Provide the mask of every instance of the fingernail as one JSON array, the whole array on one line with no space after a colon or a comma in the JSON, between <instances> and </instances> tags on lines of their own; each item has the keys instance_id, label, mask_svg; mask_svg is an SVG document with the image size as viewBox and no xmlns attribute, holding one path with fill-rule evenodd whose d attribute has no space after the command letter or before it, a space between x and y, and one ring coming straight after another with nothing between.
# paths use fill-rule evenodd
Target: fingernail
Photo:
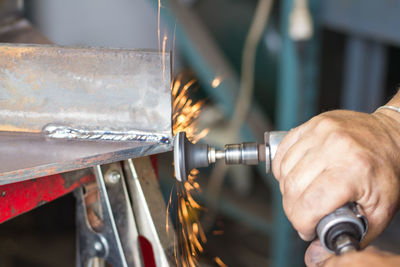
<instances>
[{"instance_id":1,"label":"fingernail","mask_svg":"<svg viewBox=\"0 0 400 267\"><path fill-rule=\"evenodd\" d=\"M307 264L307 266L322 266L329 257L323 253L318 253L312 254L314 253L309 253L307 257L309 258L306 260Z\"/></svg>"},{"instance_id":2,"label":"fingernail","mask_svg":"<svg viewBox=\"0 0 400 267\"><path fill-rule=\"evenodd\" d=\"M321 245L319 241L314 241L307 250L306 255L305 261L308 267L309 266L322 266L326 260L330 257L330 254L326 252L324 248Z\"/></svg>"},{"instance_id":3,"label":"fingernail","mask_svg":"<svg viewBox=\"0 0 400 267\"><path fill-rule=\"evenodd\" d=\"M312 238L305 236L307 235L301 234L303 233L298 232L299 237L303 240L308 241L310 241L314 239L314 237L310 237Z\"/></svg>"},{"instance_id":4,"label":"fingernail","mask_svg":"<svg viewBox=\"0 0 400 267\"><path fill-rule=\"evenodd\" d=\"M305 240L305 237L302 233L298 232L298 234L301 239Z\"/></svg>"}]
</instances>

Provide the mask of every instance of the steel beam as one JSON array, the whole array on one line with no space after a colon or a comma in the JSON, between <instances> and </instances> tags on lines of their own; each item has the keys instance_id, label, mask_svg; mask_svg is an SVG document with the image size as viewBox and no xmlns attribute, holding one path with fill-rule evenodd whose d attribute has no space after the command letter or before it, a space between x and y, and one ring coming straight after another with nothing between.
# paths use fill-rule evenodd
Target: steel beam
<instances>
[{"instance_id":1,"label":"steel beam","mask_svg":"<svg viewBox=\"0 0 400 267\"><path fill-rule=\"evenodd\" d=\"M36 45L22 45L0 44L0 131L0 185L88 167L167 151L171 149L172 129L170 84L171 80L170 54L147 51L111 49L77 48ZM48 137L78 138L83 140L56 140ZM114 141L89 141L85 139L105 139ZM49 132L49 125L54 126L55 132ZM121 139L127 142L114 142Z\"/></svg>"}]
</instances>

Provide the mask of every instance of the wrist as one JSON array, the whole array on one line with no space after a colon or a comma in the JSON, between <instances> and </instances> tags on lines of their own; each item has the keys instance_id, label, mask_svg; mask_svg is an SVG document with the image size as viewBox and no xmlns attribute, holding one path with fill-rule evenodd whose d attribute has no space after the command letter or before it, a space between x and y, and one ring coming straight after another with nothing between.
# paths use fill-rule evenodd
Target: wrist
<instances>
[{"instance_id":1,"label":"wrist","mask_svg":"<svg viewBox=\"0 0 400 267\"><path fill-rule=\"evenodd\" d=\"M398 169L400 165L400 159L398 156L400 153L400 112L387 108L379 108L374 113L370 114L375 117L381 125L384 130L389 137L392 144L389 147L385 146L390 150L388 153L393 156L393 161L395 169ZM400 175L400 168L397 172L398 175ZM400 107L400 103L399 105L394 107Z\"/></svg>"},{"instance_id":2,"label":"wrist","mask_svg":"<svg viewBox=\"0 0 400 267\"><path fill-rule=\"evenodd\" d=\"M396 105L391 105L390 102L389 103L385 105L380 107L373 113L371 114L382 114L387 117L399 122L400 124L400 103Z\"/></svg>"},{"instance_id":3,"label":"wrist","mask_svg":"<svg viewBox=\"0 0 400 267\"><path fill-rule=\"evenodd\" d=\"M390 101L388 104L380 107L373 113L371 114L374 116L382 123L387 127L384 128L388 128L388 132L395 140L400 139L400 104L396 105L391 105Z\"/></svg>"}]
</instances>

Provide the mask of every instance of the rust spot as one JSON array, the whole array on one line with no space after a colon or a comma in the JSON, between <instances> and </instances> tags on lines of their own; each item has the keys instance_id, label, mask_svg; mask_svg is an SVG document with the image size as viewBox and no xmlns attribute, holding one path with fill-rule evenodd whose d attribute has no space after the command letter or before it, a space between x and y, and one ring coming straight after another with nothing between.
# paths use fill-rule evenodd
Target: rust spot
<instances>
[{"instance_id":1,"label":"rust spot","mask_svg":"<svg viewBox=\"0 0 400 267\"><path fill-rule=\"evenodd\" d=\"M80 181L80 179L91 174L91 173L90 169L81 169L83 170L79 170L62 174L61 177L64 181L64 187L67 189L71 187L74 183Z\"/></svg>"},{"instance_id":2,"label":"rust spot","mask_svg":"<svg viewBox=\"0 0 400 267\"><path fill-rule=\"evenodd\" d=\"M35 48L31 47L17 47L19 48L12 47L2 46L4 47L0 47L0 53L7 57L11 58L12 59L19 59L24 55L33 53L35 50Z\"/></svg>"},{"instance_id":3,"label":"rust spot","mask_svg":"<svg viewBox=\"0 0 400 267\"><path fill-rule=\"evenodd\" d=\"M40 130L35 130L26 128L22 128L17 126L11 125L0 125L0 131L17 132L28 132L39 133L42 131Z\"/></svg>"}]
</instances>

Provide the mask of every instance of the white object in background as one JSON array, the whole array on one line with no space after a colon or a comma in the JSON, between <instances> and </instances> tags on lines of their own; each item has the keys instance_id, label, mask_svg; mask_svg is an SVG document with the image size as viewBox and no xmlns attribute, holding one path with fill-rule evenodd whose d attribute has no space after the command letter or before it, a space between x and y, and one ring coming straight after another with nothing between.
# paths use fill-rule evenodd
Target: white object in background
<instances>
[{"instance_id":1,"label":"white object in background","mask_svg":"<svg viewBox=\"0 0 400 267\"><path fill-rule=\"evenodd\" d=\"M291 38L295 41L303 41L308 40L312 37L313 33L313 24L311 15L308 6L307 0L294 0L293 7L290 15L289 28L289 34Z\"/></svg>"}]
</instances>

